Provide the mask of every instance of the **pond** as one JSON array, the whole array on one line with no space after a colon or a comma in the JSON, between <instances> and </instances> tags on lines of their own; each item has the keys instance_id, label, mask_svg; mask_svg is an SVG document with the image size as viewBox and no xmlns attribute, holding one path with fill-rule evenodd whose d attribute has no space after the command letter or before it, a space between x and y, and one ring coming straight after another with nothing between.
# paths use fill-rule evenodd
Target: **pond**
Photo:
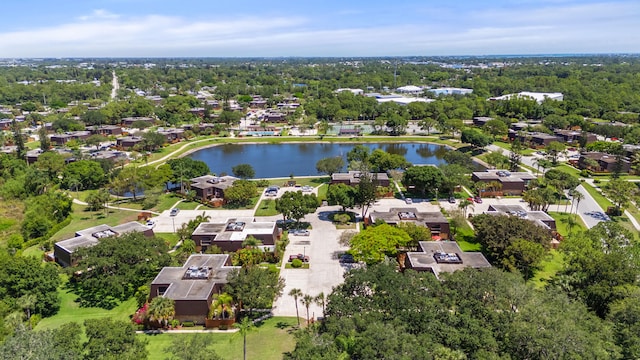
<instances>
[{"instance_id":1,"label":"pond","mask_svg":"<svg viewBox=\"0 0 640 360\"><path fill-rule=\"evenodd\" d=\"M357 144L343 143L281 143L279 144L228 144L202 149L188 155L191 159L204 161L209 167L212 173L219 174L223 173L232 174L232 167L239 164L248 163L255 169L255 179L295 176L309 176L318 175L315 165L321 159L329 157L342 156L346 162L346 154ZM364 143L363 145L373 150L381 149L390 153L403 155L410 163L424 165L428 164L437 165L445 162L442 158L449 149L443 145L420 143Z\"/></svg>"}]
</instances>

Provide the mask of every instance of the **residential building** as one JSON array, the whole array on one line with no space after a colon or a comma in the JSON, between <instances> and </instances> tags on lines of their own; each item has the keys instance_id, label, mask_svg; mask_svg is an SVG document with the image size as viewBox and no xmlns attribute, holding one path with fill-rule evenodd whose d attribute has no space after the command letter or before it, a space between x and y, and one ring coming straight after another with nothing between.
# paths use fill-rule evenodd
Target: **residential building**
<instances>
[{"instance_id":1,"label":"residential building","mask_svg":"<svg viewBox=\"0 0 640 360\"><path fill-rule=\"evenodd\" d=\"M166 142L174 142L179 140L183 138L184 136L185 129L181 128L166 128L162 129L158 129L157 133L163 135L165 138Z\"/></svg>"},{"instance_id":2,"label":"residential building","mask_svg":"<svg viewBox=\"0 0 640 360\"><path fill-rule=\"evenodd\" d=\"M494 118L490 117L474 117L473 120L473 124L479 127L481 127L485 125L488 121L494 120Z\"/></svg>"},{"instance_id":3,"label":"residential building","mask_svg":"<svg viewBox=\"0 0 640 360\"><path fill-rule=\"evenodd\" d=\"M480 190L480 197L491 196L514 195L521 195L527 188L531 180L536 179L536 176L527 172L511 172L504 170L489 170L482 172L472 172L472 181L477 182L482 182L488 184L485 188ZM491 186L492 183L499 183L501 186L493 187Z\"/></svg>"},{"instance_id":4,"label":"residential building","mask_svg":"<svg viewBox=\"0 0 640 360\"><path fill-rule=\"evenodd\" d=\"M224 191L234 183L238 178L227 176L220 177L209 175L202 176L190 179L190 188L196 192L196 198L202 201L211 201L215 199L224 200Z\"/></svg>"},{"instance_id":5,"label":"residential building","mask_svg":"<svg viewBox=\"0 0 640 360\"><path fill-rule=\"evenodd\" d=\"M562 141L566 143L579 143L584 136L586 144L591 143L597 141L597 135L592 133L588 133L580 131L572 130L557 129L553 132L557 137L561 138Z\"/></svg>"},{"instance_id":6,"label":"residential building","mask_svg":"<svg viewBox=\"0 0 640 360\"><path fill-rule=\"evenodd\" d=\"M81 141L85 140L91 135L91 131L86 131L72 131L61 134L55 134L51 135L50 139L53 144L60 146L65 145L68 141L72 140Z\"/></svg>"},{"instance_id":7,"label":"residential building","mask_svg":"<svg viewBox=\"0 0 640 360\"><path fill-rule=\"evenodd\" d=\"M230 256L226 254L194 254L189 257L182 267L166 267L162 269L151 283L149 301L158 296L162 296L173 300L175 312L174 318L182 322L191 321L198 325L204 324L214 299L214 295L222 293L227 280L229 272L240 267L231 266Z\"/></svg>"},{"instance_id":8,"label":"residential building","mask_svg":"<svg viewBox=\"0 0 640 360\"><path fill-rule=\"evenodd\" d=\"M587 169L596 172L615 172L617 167L619 166L619 172L626 173L630 171L631 164L629 158L622 156L618 156L601 152L585 152L580 154L577 164L578 168L583 169Z\"/></svg>"},{"instance_id":9,"label":"residential building","mask_svg":"<svg viewBox=\"0 0 640 360\"><path fill-rule=\"evenodd\" d=\"M550 143L554 141L563 142L562 137L557 136L539 132L518 132L511 130L509 130L508 136L511 141L516 140L516 139L527 146L534 148L541 148L546 147Z\"/></svg>"},{"instance_id":10,"label":"residential building","mask_svg":"<svg viewBox=\"0 0 640 360\"><path fill-rule=\"evenodd\" d=\"M201 107L195 107L197 108L193 108L189 109L189 112L192 114L201 118L203 118L205 113L205 108Z\"/></svg>"},{"instance_id":11,"label":"residential building","mask_svg":"<svg viewBox=\"0 0 640 360\"><path fill-rule=\"evenodd\" d=\"M403 94L419 95L423 93L424 90L420 87L411 85L406 85L408 86L403 86L396 89L397 92Z\"/></svg>"},{"instance_id":12,"label":"residential building","mask_svg":"<svg viewBox=\"0 0 640 360\"><path fill-rule=\"evenodd\" d=\"M82 230L76 232L75 237L55 243L54 246L54 253L55 261L63 267L74 266L78 260L74 255L75 251L80 248L88 247L96 245L102 239L107 237L116 236L131 232L140 232L149 237L154 236L153 230L137 222L130 222L116 226L100 225Z\"/></svg>"},{"instance_id":13,"label":"residential building","mask_svg":"<svg viewBox=\"0 0 640 360\"><path fill-rule=\"evenodd\" d=\"M528 211L523 207L519 205L501 205L497 204L495 205L490 205L486 213L496 213L506 215L517 216L531 221L544 228L554 231L556 230L556 223L554 219L544 211Z\"/></svg>"},{"instance_id":14,"label":"residential building","mask_svg":"<svg viewBox=\"0 0 640 360\"><path fill-rule=\"evenodd\" d=\"M86 130L90 130L91 134L96 134L106 136L118 136L122 134L122 128L118 126L114 125L102 125L100 126L90 126L86 127Z\"/></svg>"},{"instance_id":15,"label":"residential building","mask_svg":"<svg viewBox=\"0 0 640 360\"><path fill-rule=\"evenodd\" d=\"M450 226L448 221L444 215L440 212L420 212L415 208L408 208L391 208L388 212L376 211L371 211L368 218L365 219L367 224L373 224L380 220L390 225L396 225L403 222L409 222L429 228L433 239L450 239Z\"/></svg>"},{"instance_id":16,"label":"residential building","mask_svg":"<svg viewBox=\"0 0 640 360\"><path fill-rule=\"evenodd\" d=\"M242 244L250 235L261 242L263 248L273 251L276 242L280 235L280 230L273 221L256 221L255 218L232 218L224 222L218 223L209 222L200 224L194 231L191 236L195 243L197 251L206 251L207 248L214 245L227 252L233 252L242 248Z\"/></svg>"},{"instance_id":17,"label":"residential building","mask_svg":"<svg viewBox=\"0 0 640 360\"><path fill-rule=\"evenodd\" d=\"M155 119L150 117L129 117L121 119L122 126L126 127L130 127L136 122L145 122L149 124L149 126L150 126L154 125L155 121Z\"/></svg>"},{"instance_id":18,"label":"residential building","mask_svg":"<svg viewBox=\"0 0 640 360\"><path fill-rule=\"evenodd\" d=\"M123 137L116 139L116 145L118 148L125 149L131 149L135 147L137 145L143 142L143 138L139 136L125 136L127 137Z\"/></svg>"},{"instance_id":19,"label":"residential building","mask_svg":"<svg viewBox=\"0 0 640 360\"><path fill-rule=\"evenodd\" d=\"M350 171L347 173L336 173L332 174L331 184L341 183L352 186L356 186L360 182L360 178L362 174L360 171ZM378 186L382 186L387 187L390 185L390 179L386 173L373 173L371 174L373 182Z\"/></svg>"},{"instance_id":20,"label":"residential building","mask_svg":"<svg viewBox=\"0 0 640 360\"><path fill-rule=\"evenodd\" d=\"M469 267L479 269L492 267L481 252L463 252L455 241L431 241L429 242L419 242L418 252L407 252L405 263L406 268L418 271L428 271L432 273L439 279L441 273L452 273L458 270L462 270Z\"/></svg>"},{"instance_id":21,"label":"residential building","mask_svg":"<svg viewBox=\"0 0 640 360\"><path fill-rule=\"evenodd\" d=\"M335 90L335 93L339 93L347 91L350 92L355 95L362 95L364 94L364 90L360 89L342 88L338 88L340 89Z\"/></svg>"}]
</instances>

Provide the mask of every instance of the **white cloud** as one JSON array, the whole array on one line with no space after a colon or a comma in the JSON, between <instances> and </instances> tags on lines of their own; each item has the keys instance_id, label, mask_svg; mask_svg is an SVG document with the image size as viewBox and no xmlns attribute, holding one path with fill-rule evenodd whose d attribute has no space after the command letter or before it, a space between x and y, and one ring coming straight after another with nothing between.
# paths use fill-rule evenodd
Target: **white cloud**
<instances>
[{"instance_id":1,"label":"white cloud","mask_svg":"<svg viewBox=\"0 0 640 360\"><path fill-rule=\"evenodd\" d=\"M138 56L142 57L165 56L365 56L388 55L434 55L593 52L640 52L640 44L636 36L640 31L640 23L636 19L640 12L640 3L622 2L581 5L569 4L550 5L548 1L539 7L527 11L504 8L459 14L455 23L448 17L443 21L409 21L396 26L344 27L301 17L267 16L249 16L237 18L208 18L203 13L195 20L178 16L150 15L134 17L123 16L104 10L97 10L70 23L21 31L0 33L0 46L5 57L74 57L91 56L114 57ZM444 14L446 9L437 11Z\"/></svg>"}]
</instances>

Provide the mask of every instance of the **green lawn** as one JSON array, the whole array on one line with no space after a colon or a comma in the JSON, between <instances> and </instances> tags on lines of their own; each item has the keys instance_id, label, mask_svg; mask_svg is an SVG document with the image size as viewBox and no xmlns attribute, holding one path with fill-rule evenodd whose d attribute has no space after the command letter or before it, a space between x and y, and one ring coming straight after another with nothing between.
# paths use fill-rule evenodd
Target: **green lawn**
<instances>
[{"instance_id":1,"label":"green lawn","mask_svg":"<svg viewBox=\"0 0 640 360\"><path fill-rule=\"evenodd\" d=\"M161 212L167 210L168 210L178 201L182 199L182 198L178 196L173 193L164 193L159 196L159 201L157 205L153 208L154 211Z\"/></svg>"},{"instance_id":2,"label":"green lawn","mask_svg":"<svg viewBox=\"0 0 640 360\"><path fill-rule=\"evenodd\" d=\"M613 205L610 200L609 200L605 197L591 185L585 182L581 183L586 190L594 199L603 210L606 211L609 206L613 206Z\"/></svg>"},{"instance_id":3,"label":"green lawn","mask_svg":"<svg viewBox=\"0 0 640 360\"><path fill-rule=\"evenodd\" d=\"M276 209L276 204L275 200L271 199L266 199L261 201L255 213L255 216L271 216L279 214L279 213Z\"/></svg>"},{"instance_id":4,"label":"green lawn","mask_svg":"<svg viewBox=\"0 0 640 360\"><path fill-rule=\"evenodd\" d=\"M571 214L566 213L556 212L549 211L548 214L553 217L556 222L556 226L557 230L561 235L565 237L569 235L569 231L567 223L570 216L574 219L576 223L570 231L574 234L587 229L581 218L576 214Z\"/></svg>"},{"instance_id":5,"label":"green lawn","mask_svg":"<svg viewBox=\"0 0 640 360\"><path fill-rule=\"evenodd\" d=\"M324 176L322 177L294 177L293 179L289 178L278 178L268 179L270 185L275 185L283 187L290 181L295 181L296 185L305 186L310 186L315 187L320 185L324 183L328 183L331 178Z\"/></svg>"},{"instance_id":6,"label":"green lawn","mask_svg":"<svg viewBox=\"0 0 640 360\"><path fill-rule=\"evenodd\" d=\"M506 150L511 150L511 144L506 142L498 141L494 141L493 144L494 145L498 146ZM528 148L524 148L522 152L522 155L527 156L534 154L536 150Z\"/></svg>"},{"instance_id":7,"label":"green lawn","mask_svg":"<svg viewBox=\"0 0 640 360\"><path fill-rule=\"evenodd\" d=\"M124 211L113 209L108 209L106 216L104 210L95 212L93 211L85 211L85 206L82 205L72 204L73 210L71 223L52 236L51 241L58 241L75 236L76 231L103 224L113 226L128 222L137 220L137 213L130 211Z\"/></svg>"},{"instance_id":8,"label":"green lawn","mask_svg":"<svg viewBox=\"0 0 640 360\"><path fill-rule=\"evenodd\" d=\"M58 292L61 302L61 307L56 315L42 320L37 325L36 330L55 329L68 322L76 322L81 324L88 319L110 318L112 319L129 321L129 316L133 314L136 310L136 300L132 298L122 303L114 309L108 310L97 308L83 308L76 302L77 296L65 288L63 284Z\"/></svg>"},{"instance_id":9,"label":"green lawn","mask_svg":"<svg viewBox=\"0 0 640 360\"><path fill-rule=\"evenodd\" d=\"M327 196L328 186L328 184L323 184L319 186L317 192L317 196L320 201L326 200Z\"/></svg>"},{"instance_id":10,"label":"green lawn","mask_svg":"<svg viewBox=\"0 0 640 360\"><path fill-rule=\"evenodd\" d=\"M177 234L173 233L161 233L155 232L155 236L164 240L165 240L165 244L166 242L170 248L172 248L176 245L179 240L179 238Z\"/></svg>"},{"instance_id":11,"label":"green lawn","mask_svg":"<svg viewBox=\"0 0 640 360\"><path fill-rule=\"evenodd\" d=\"M195 201L189 201L185 200L185 201L179 203L176 207L182 210L194 210L200 205L204 206L205 208L209 208L208 206L204 205L203 205Z\"/></svg>"},{"instance_id":12,"label":"green lawn","mask_svg":"<svg viewBox=\"0 0 640 360\"><path fill-rule=\"evenodd\" d=\"M265 321L252 332L247 335L247 359L271 360L282 359L284 353L292 350L295 346L295 340L293 334L296 319L292 317L274 317ZM243 339L238 333L209 333L203 334L210 337L213 343L212 349L223 359L234 360L243 358ZM163 360L167 358L166 348L171 345L172 338L176 336L194 336L193 334L175 333L168 333L154 335L138 334L139 337L148 341L149 360Z\"/></svg>"},{"instance_id":13,"label":"green lawn","mask_svg":"<svg viewBox=\"0 0 640 360\"><path fill-rule=\"evenodd\" d=\"M455 239L462 251L466 251L477 252L481 251L482 247L480 243L476 241L474 232L472 228L467 224L466 225L458 229L457 228L457 233Z\"/></svg>"},{"instance_id":14,"label":"green lawn","mask_svg":"<svg viewBox=\"0 0 640 360\"><path fill-rule=\"evenodd\" d=\"M530 281L538 288L543 287L549 279L550 279L558 272L563 268L564 264L564 259L563 255L560 251L552 249L549 252L546 257L541 263L540 270L537 271L534 276Z\"/></svg>"},{"instance_id":15,"label":"green lawn","mask_svg":"<svg viewBox=\"0 0 640 360\"><path fill-rule=\"evenodd\" d=\"M559 164L553 168L572 175L579 177L580 175L580 170L577 169L569 165L565 164Z\"/></svg>"}]
</instances>

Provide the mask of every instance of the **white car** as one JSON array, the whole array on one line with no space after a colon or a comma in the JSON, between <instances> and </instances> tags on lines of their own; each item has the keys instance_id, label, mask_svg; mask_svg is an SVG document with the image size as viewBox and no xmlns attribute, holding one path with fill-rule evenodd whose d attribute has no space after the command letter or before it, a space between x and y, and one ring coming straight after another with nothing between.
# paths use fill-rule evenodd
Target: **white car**
<instances>
[{"instance_id":1,"label":"white car","mask_svg":"<svg viewBox=\"0 0 640 360\"><path fill-rule=\"evenodd\" d=\"M156 224L155 221L151 220L149 220L146 222L146 226L151 229L153 229L154 228Z\"/></svg>"}]
</instances>

